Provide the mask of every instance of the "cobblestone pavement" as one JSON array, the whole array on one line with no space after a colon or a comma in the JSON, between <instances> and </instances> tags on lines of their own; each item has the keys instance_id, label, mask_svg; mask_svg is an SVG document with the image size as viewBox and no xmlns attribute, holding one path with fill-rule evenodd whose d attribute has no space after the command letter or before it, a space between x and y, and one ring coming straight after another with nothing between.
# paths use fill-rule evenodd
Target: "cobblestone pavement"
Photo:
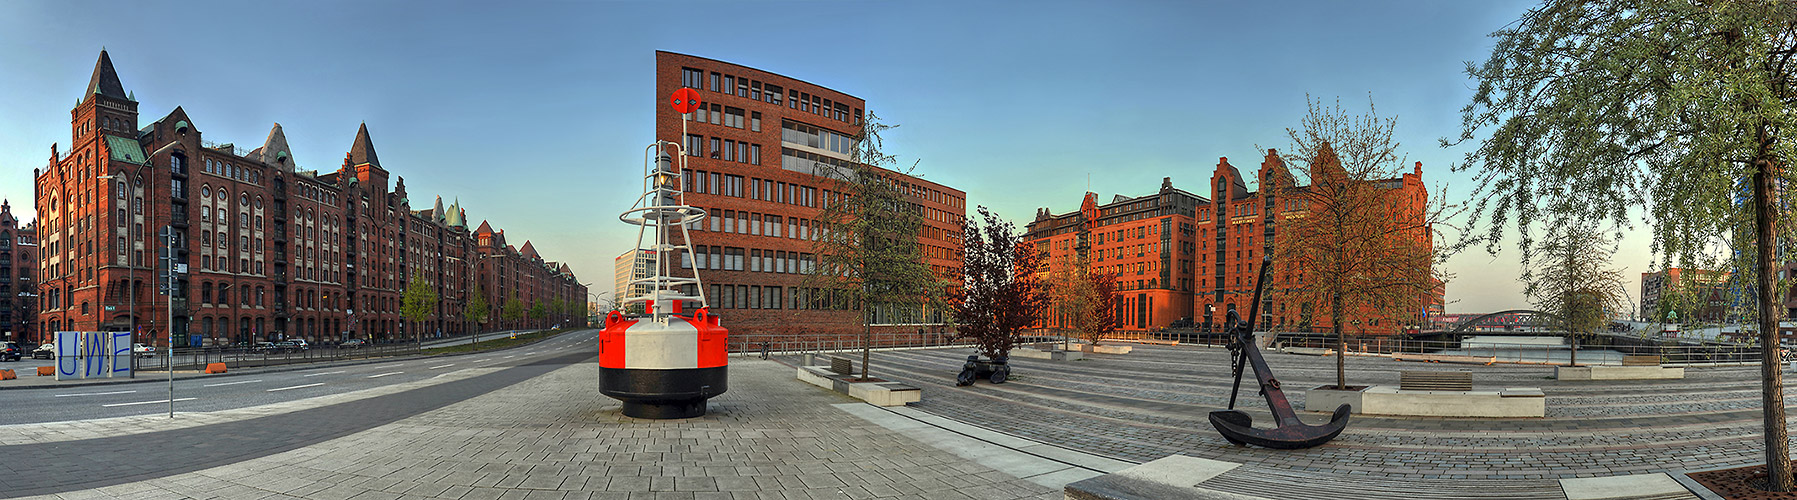
<instances>
[{"instance_id":1,"label":"cobblestone pavement","mask_svg":"<svg viewBox=\"0 0 1797 500\"><path fill-rule=\"evenodd\" d=\"M1396 385L1399 370L1472 370L1475 388L1541 387L1548 396L1546 419L1356 417L1343 434L1327 445L1309 450L1283 451L1231 446L1208 424L1207 413L1227 406L1231 379L1227 350L1206 347L1138 345L1127 355L1091 355L1085 361L1067 362L1014 358L1011 382L954 388L952 381L971 349L877 351L873 361L873 375L925 387L920 410L1035 440L1139 463L1176 453L1245 464L1244 471L1265 470L1412 481L1423 492L1432 480L1542 480L1712 468L1761 463L1758 366L1688 368L1685 380L1568 382L1554 380L1551 365L1449 365L1394 361L1387 358L1349 357L1346 370L1350 385ZM1335 382L1335 358L1269 353L1267 357L1296 408L1302 408L1305 389ZM1238 400L1262 427L1272 421L1249 376ZM1308 423L1326 422L1327 414L1303 412Z\"/></svg>"},{"instance_id":2,"label":"cobblestone pavement","mask_svg":"<svg viewBox=\"0 0 1797 500\"><path fill-rule=\"evenodd\" d=\"M478 499L824 499L898 498L940 500L985 499L1059 499L1062 493L996 471L918 442L830 406L854 400L795 381L790 367L760 360L732 360L730 392L713 399L707 417L674 421L646 421L621 416L618 403L597 393L598 365L591 359L485 394L364 431L291 450L187 473L41 498L303 498L328 499L435 498Z\"/></svg>"}]
</instances>

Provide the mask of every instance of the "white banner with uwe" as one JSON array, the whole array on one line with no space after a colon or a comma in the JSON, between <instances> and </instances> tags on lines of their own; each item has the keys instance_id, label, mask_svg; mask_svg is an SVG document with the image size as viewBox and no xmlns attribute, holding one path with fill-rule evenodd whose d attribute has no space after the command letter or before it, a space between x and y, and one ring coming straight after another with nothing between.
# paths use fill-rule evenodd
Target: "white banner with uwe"
<instances>
[{"instance_id":1,"label":"white banner with uwe","mask_svg":"<svg viewBox=\"0 0 1797 500\"><path fill-rule=\"evenodd\" d=\"M95 378L130 377L132 366L132 345L130 332L84 332L60 331L55 333L56 355L56 380Z\"/></svg>"}]
</instances>

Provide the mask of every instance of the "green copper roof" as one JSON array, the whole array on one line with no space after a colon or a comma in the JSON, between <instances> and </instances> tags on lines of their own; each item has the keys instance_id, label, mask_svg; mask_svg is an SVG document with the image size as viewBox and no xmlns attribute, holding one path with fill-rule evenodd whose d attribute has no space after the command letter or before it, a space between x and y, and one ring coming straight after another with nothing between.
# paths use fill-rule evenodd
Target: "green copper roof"
<instances>
[{"instance_id":1,"label":"green copper roof","mask_svg":"<svg viewBox=\"0 0 1797 500\"><path fill-rule=\"evenodd\" d=\"M146 163L147 156L137 141L130 139L107 135L105 137L112 159L141 165Z\"/></svg>"}]
</instances>

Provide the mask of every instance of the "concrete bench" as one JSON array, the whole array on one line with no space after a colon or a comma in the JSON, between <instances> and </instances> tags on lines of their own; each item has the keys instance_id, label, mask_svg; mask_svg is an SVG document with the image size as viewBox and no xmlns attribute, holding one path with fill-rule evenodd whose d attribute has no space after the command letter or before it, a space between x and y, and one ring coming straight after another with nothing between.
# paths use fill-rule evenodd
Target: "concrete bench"
<instances>
[{"instance_id":1,"label":"concrete bench","mask_svg":"<svg viewBox=\"0 0 1797 500\"><path fill-rule=\"evenodd\" d=\"M1496 357L1492 356L1449 355L1436 354L1395 353L1391 355L1395 361L1412 361L1446 363L1479 364L1488 365L1495 363Z\"/></svg>"},{"instance_id":2,"label":"concrete bench","mask_svg":"<svg viewBox=\"0 0 1797 500\"><path fill-rule=\"evenodd\" d=\"M1008 354L1013 358L1022 358L1041 359L1057 361L1074 361L1084 359L1083 351L1075 350L1049 350L1027 349L1014 349Z\"/></svg>"},{"instance_id":3,"label":"concrete bench","mask_svg":"<svg viewBox=\"0 0 1797 500\"><path fill-rule=\"evenodd\" d=\"M898 382L854 382L849 380L850 376L837 374L823 366L804 366L797 369L796 377L801 381L853 397L878 406L902 406L911 402L921 401L921 389Z\"/></svg>"},{"instance_id":4,"label":"concrete bench","mask_svg":"<svg viewBox=\"0 0 1797 500\"><path fill-rule=\"evenodd\" d=\"M1684 368L1661 366L1661 356L1649 355L1624 355L1621 366L1609 365L1575 366L1556 366L1556 379L1563 380L1659 380L1680 379L1684 378Z\"/></svg>"},{"instance_id":5,"label":"concrete bench","mask_svg":"<svg viewBox=\"0 0 1797 500\"><path fill-rule=\"evenodd\" d=\"M1400 371L1400 389L1411 391L1472 391L1471 372L1465 371Z\"/></svg>"},{"instance_id":6,"label":"concrete bench","mask_svg":"<svg viewBox=\"0 0 1797 500\"><path fill-rule=\"evenodd\" d=\"M1387 415L1453 417L1545 417L1545 394L1538 388L1509 388L1493 390L1473 390L1470 371L1400 371L1400 386L1374 386L1358 392L1344 391L1326 395L1313 390L1319 397L1328 396L1331 404L1349 403L1360 413ZM1317 410L1309 401L1311 396L1307 394L1306 409ZM1358 402L1351 400L1357 396Z\"/></svg>"}]
</instances>

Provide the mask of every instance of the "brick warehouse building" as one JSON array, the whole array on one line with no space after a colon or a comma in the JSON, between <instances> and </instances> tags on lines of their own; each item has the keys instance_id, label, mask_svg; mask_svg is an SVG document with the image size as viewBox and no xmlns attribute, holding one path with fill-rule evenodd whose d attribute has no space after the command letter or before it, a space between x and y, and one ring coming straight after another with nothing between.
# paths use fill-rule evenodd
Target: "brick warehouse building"
<instances>
[{"instance_id":1,"label":"brick warehouse building","mask_svg":"<svg viewBox=\"0 0 1797 500\"><path fill-rule=\"evenodd\" d=\"M769 336L860 333L849 326L860 324L853 311L811 309L801 295L802 271L813 265L819 213L824 199L834 195L829 179L813 174L815 166L848 164L862 123L865 101L840 92L773 73L696 56L660 51L656 52L656 139L684 144L691 154L685 174L687 204L705 209L712 217L693 229L694 255L681 258L679 274L694 265L701 269L707 299L732 329L733 341L752 343ZM961 221L965 214L965 193L921 178L889 172L910 194L910 202L923 214L924 224L918 241L927 264L946 280L959 283ZM875 310L876 330L899 332L945 332L940 310L908 315ZM699 90L703 106L694 114L682 138L682 116L666 105L666 98L682 86Z\"/></svg>"},{"instance_id":2,"label":"brick warehouse building","mask_svg":"<svg viewBox=\"0 0 1797 500\"><path fill-rule=\"evenodd\" d=\"M324 174L299 168L277 123L261 147L245 152L233 145L209 143L181 107L139 129L137 101L124 90L106 52L102 51L85 93L71 113L72 145L65 155L53 144L48 167L35 172L41 255L38 323L42 330L128 330L134 319L143 340L165 339L172 326L176 346L297 338L323 343L350 338L394 340L426 335L462 333L478 327L464 322L459 309L477 282L493 306L486 328L514 328L566 322L574 314L507 322L499 312L504 298L518 297L527 304L582 300L585 292L565 266L543 261L527 243L522 251L511 247L485 223L470 235L461 207L412 211L402 177L389 189L389 172L381 166L365 124L358 132L340 169ZM433 286L441 299L430 321L409 327L399 314L404 287L414 274ZM172 322L161 290L166 269L186 265L187 273L177 273ZM173 256L165 247L164 231L172 231Z\"/></svg>"},{"instance_id":3,"label":"brick warehouse building","mask_svg":"<svg viewBox=\"0 0 1797 500\"><path fill-rule=\"evenodd\" d=\"M1043 208L1026 227L1026 239L1048 247L1052 266L1075 262L1083 256L1095 270L1117 272L1119 293L1117 317L1121 330L1150 330L1166 328L1184 318L1200 329L1219 330L1229 310L1248 311L1260 261L1272 250L1279 221L1304 214L1303 204L1280 204L1274 191L1264 187L1291 184L1294 179L1276 151L1269 150L1256 176L1260 190L1250 192L1239 170L1222 157L1211 176L1210 199L1173 188L1171 178L1164 178L1159 193L1140 197L1115 196L1110 204L1097 205L1095 194L1087 193L1079 211L1056 215ZM1403 217L1421 217L1428 198L1419 161L1413 172L1376 182L1405 208ZM1306 325L1319 330L1331 324L1325 309L1304 310L1300 305L1263 303L1265 319L1290 330ZM1354 333L1392 334L1403 326L1362 309L1346 320L1361 322ZM1445 291L1440 287L1419 297L1419 313L1440 314ZM1066 318L1051 318L1042 325L1053 328L1067 327ZM1285 282L1288 277L1276 272L1275 281Z\"/></svg>"},{"instance_id":4,"label":"brick warehouse building","mask_svg":"<svg viewBox=\"0 0 1797 500\"><path fill-rule=\"evenodd\" d=\"M35 284L37 248L35 222L22 224L11 212L10 201L0 199L0 340L9 341L36 340L35 317L36 288Z\"/></svg>"}]
</instances>

